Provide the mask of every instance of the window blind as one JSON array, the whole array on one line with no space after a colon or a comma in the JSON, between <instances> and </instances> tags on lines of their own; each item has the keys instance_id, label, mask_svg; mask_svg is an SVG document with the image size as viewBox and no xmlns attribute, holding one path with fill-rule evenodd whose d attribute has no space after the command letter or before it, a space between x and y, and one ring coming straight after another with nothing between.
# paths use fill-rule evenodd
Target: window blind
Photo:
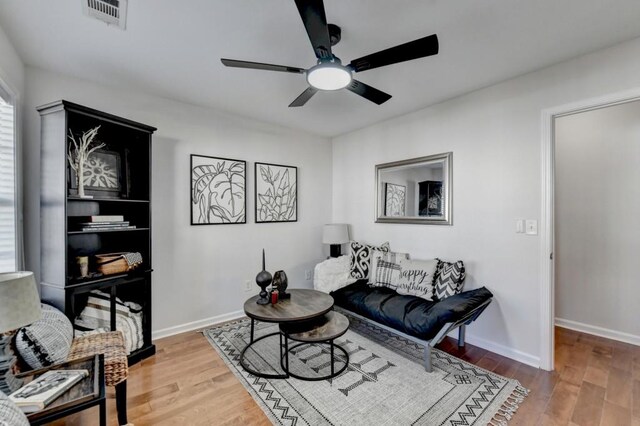
<instances>
[{"instance_id":1,"label":"window blind","mask_svg":"<svg viewBox=\"0 0 640 426\"><path fill-rule=\"evenodd\" d=\"M0 97L0 272L6 272L15 271L17 266L16 257L16 204L15 163L14 120L14 110L13 106Z\"/></svg>"}]
</instances>

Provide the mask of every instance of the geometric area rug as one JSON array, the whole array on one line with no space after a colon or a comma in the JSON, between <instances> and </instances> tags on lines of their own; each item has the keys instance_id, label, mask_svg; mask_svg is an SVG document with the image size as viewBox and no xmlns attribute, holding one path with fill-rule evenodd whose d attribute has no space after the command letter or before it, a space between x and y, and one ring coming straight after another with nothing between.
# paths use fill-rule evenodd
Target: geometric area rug
<instances>
[{"instance_id":1,"label":"geometric area rug","mask_svg":"<svg viewBox=\"0 0 640 426\"><path fill-rule=\"evenodd\" d=\"M423 366L423 346L349 315L342 311L350 320L350 330L335 342L346 349L350 358L349 366L341 375L330 380L304 381L293 378L283 379L269 379L259 378L245 371L239 364L239 355L249 341L250 322L247 318L227 323L205 330L204 334L221 357L274 424L298 426L341 425L505 425L529 392L516 380L506 378L475 366L436 349L432 350L433 373L427 373ZM309 344L295 349L289 355L290 370L304 376L325 376L329 369L329 354L326 346ZM245 356L245 361L258 371L280 373L279 336L272 336L257 343ZM277 331L277 324L256 322L255 337ZM336 360L336 370L345 365ZM335 351L336 358L341 360L341 352Z\"/></svg>"}]
</instances>

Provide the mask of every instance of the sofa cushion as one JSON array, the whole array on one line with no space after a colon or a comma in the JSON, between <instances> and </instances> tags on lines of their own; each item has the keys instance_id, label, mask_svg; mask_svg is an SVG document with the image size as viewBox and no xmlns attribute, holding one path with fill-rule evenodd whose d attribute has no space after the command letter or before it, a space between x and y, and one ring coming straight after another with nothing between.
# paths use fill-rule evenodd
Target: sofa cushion
<instances>
[{"instance_id":1,"label":"sofa cushion","mask_svg":"<svg viewBox=\"0 0 640 426\"><path fill-rule=\"evenodd\" d=\"M62 312L55 308L46 304L42 304L42 318L33 323L20 329L16 334L15 345L19 354L26 363L33 369L39 369L54 364L64 362L67 358L73 338L73 328L70 321Z\"/></svg>"},{"instance_id":2,"label":"sofa cushion","mask_svg":"<svg viewBox=\"0 0 640 426\"><path fill-rule=\"evenodd\" d=\"M437 260L413 260L401 259L399 263L400 267L400 276L397 289L398 294L417 296L429 301L433 300L434 291L433 280L438 262Z\"/></svg>"},{"instance_id":3,"label":"sofa cushion","mask_svg":"<svg viewBox=\"0 0 640 426\"><path fill-rule=\"evenodd\" d=\"M438 264L433 284L435 291L435 295L437 299L441 300L454 295L460 293L463 287L464 281L466 277L466 273L463 261L459 261L452 263L443 261L439 259L436 259Z\"/></svg>"},{"instance_id":4,"label":"sofa cushion","mask_svg":"<svg viewBox=\"0 0 640 426\"><path fill-rule=\"evenodd\" d=\"M372 254L371 269L369 280L369 284L373 286L382 286L396 289L398 285L400 277L400 263L401 259L408 259L408 253L381 252L375 249Z\"/></svg>"},{"instance_id":5,"label":"sofa cushion","mask_svg":"<svg viewBox=\"0 0 640 426\"><path fill-rule=\"evenodd\" d=\"M361 243L352 240L350 244L351 268L351 277L358 280L363 279L368 279L370 266L371 256L373 250L378 250L384 252L390 252L390 247L388 242L383 243L381 246L374 246Z\"/></svg>"},{"instance_id":6,"label":"sofa cushion","mask_svg":"<svg viewBox=\"0 0 640 426\"><path fill-rule=\"evenodd\" d=\"M492 297L492 293L484 287L455 295L442 301L428 301L415 296L401 295L391 289L383 287L371 287L367 285L366 281L362 280L331 293L337 306L412 336L425 340L431 340L446 323L456 321Z\"/></svg>"}]
</instances>

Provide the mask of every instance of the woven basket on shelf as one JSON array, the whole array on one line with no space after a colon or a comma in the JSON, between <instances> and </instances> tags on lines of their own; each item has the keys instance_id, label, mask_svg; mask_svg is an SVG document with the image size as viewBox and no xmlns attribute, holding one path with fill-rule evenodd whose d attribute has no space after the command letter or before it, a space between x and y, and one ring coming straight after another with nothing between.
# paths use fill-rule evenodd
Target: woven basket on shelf
<instances>
[{"instance_id":1,"label":"woven basket on shelf","mask_svg":"<svg viewBox=\"0 0 640 426\"><path fill-rule=\"evenodd\" d=\"M101 254L94 256L96 257L97 271L104 275L108 275L128 272L132 269L129 265L125 258L122 256L127 253L108 253L106 254Z\"/></svg>"}]
</instances>

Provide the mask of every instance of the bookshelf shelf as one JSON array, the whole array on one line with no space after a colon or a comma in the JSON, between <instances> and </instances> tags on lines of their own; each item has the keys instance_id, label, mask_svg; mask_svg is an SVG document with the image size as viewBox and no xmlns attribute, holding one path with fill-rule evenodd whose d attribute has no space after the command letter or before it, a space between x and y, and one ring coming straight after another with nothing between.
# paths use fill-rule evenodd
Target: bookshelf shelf
<instances>
[{"instance_id":1,"label":"bookshelf shelf","mask_svg":"<svg viewBox=\"0 0 640 426\"><path fill-rule=\"evenodd\" d=\"M152 127L63 100L39 107L41 118L42 169L43 181L41 188L41 232L43 244L41 261L42 299L62 309L73 323L86 306L92 291L99 291L110 296L110 318L105 326L116 330L116 299L138 304L141 309L143 346L132 352L129 359L129 365L155 353L151 338L152 268L151 235L151 151L152 134L156 129ZM84 170L92 175L85 182L85 193L94 198L81 198L77 196L77 179L67 160L69 145L69 131L78 136L100 125L96 139L105 145L90 156L100 166ZM117 253L136 252L142 256L142 264L132 271L110 275L91 275L97 273L96 255ZM135 225L136 229L98 229L82 230L83 227L99 226L97 222ZM85 256L89 262L89 277L81 279L78 264Z\"/></svg>"},{"instance_id":2,"label":"bookshelf shelf","mask_svg":"<svg viewBox=\"0 0 640 426\"><path fill-rule=\"evenodd\" d=\"M99 233L103 233L124 232L149 231L151 229L149 228L136 228L134 229L118 229L102 230L80 231L68 231L69 236L70 235L87 234Z\"/></svg>"},{"instance_id":3,"label":"bookshelf shelf","mask_svg":"<svg viewBox=\"0 0 640 426\"><path fill-rule=\"evenodd\" d=\"M67 201L80 202L103 202L126 203L150 203L150 200L131 199L117 198L85 198L71 197L67 197Z\"/></svg>"}]
</instances>

